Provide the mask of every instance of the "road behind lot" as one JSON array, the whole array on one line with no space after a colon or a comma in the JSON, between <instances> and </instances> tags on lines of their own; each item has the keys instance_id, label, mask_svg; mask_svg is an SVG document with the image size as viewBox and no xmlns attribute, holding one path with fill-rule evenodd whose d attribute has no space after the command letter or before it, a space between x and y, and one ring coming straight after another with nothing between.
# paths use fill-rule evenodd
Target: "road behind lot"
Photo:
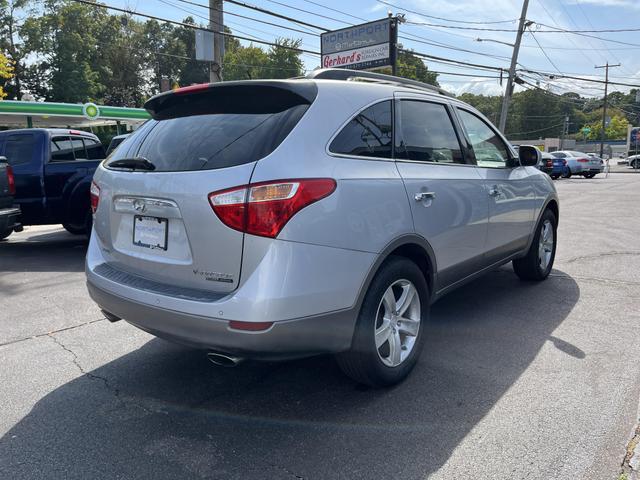
<instances>
[{"instance_id":1,"label":"road behind lot","mask_svg":"<svg viewBox=\"0 0 640 480\"><path fill-rule=\"evenodd\" d=\"M426 348L418 366L405 383L393 389L377 391L359 387L343 376L329 356L284 363L246 363L232 370L214 367L199 353L158 340L123 322L112 324L104 320L85 292L83 268L85 241L56 228L30 228L0 245L0 477L13 479L184 478L248 479L416 478L453 479L615 479L638 414L640 390L640 175L612 174L607 178L561 180L556 183L561 199L560 245L552 278L541 284L520 283L507 266L444 298L434 306Z\"/></svg>"}]
</instances>

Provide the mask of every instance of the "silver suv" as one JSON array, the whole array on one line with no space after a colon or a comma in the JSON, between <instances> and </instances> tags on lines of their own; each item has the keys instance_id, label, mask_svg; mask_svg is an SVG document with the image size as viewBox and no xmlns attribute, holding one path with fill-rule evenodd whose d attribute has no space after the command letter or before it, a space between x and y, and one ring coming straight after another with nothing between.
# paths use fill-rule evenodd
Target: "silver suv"
<instances>
[{"instance_id":1,"label":"silver suv","mask_svg":"<svg viewBox=\"0 0 640 480\"><path fill-rule=\"evenodd\" d=\"M391 385L403 379L415 365L422 348L430 304L451 290L510 260L517 275L526 280L545 280L554 262L559 201L550 178L535 168L541 154L533 147L520 147L519 158L499 132L477 110L427 85L383 75L343 70L319 70L305 78L280 81L245 81L193 86L155 96L145 104L153 119L137 130L97 169L91 191L95 222L85 265L90 294L111 321L122 319L158 337L207 350L214 363L232 365L244 358L285 359L333 352L346 375L371 386Z\"/></svg>"}]
</instances>

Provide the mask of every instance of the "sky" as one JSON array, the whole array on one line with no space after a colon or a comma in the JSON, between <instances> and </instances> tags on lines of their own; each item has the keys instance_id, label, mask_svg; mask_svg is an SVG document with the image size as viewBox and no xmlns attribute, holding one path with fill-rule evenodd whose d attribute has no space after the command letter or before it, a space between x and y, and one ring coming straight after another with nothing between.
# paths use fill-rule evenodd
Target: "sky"
<instances>
[{"instance_id":1,"label":"sky","mask_svg":"<svg viewBox=\"0 0 640 480\"><path fill-rule=\"evenodd\" d=\"M330 29L336 29L385 17L388 12L405 14L406 21L398 30L403 48L449 59L508 69L512 50L515 37L522 6L522 0L242 0L249 4ZM640 86L640 32L606 33L587 33L600 39L566 33L550 33L549 30L591 30L637 28L640 15L640 2L629 0L530 0L526 18L534 22L523 37L518 62L521 68L558 75L562 74L603 80L604 70L594 68L607 62L623 66L610 69L610 80ZM312 51L320 51L320 39L317 30L299 25L225 2L225 23L235 34L271 41L278 37L301 38L303 48ZM463 67L427 61L428 69L440 72L438 80L442 87L456 94L467 92L499 96L504 88L497 79L498 73L474 67ZM179 0L102 0L107 4L178 21L189 15L206 24L208 10ZM571 79L561 79L526 73L524 77L529 83L558 93L573 91L585 96L603 96L603 85ZM305 69L311 70L320 64L319 55L303 54ZM259 22L264 21L308 31L304 34ZM628 91L632 87L611 85L610 90ZM193 3L207 5L209 0L188 0ZM245 15L261 21L248 20L231 14Z\"/></svg>"}]
</instances>

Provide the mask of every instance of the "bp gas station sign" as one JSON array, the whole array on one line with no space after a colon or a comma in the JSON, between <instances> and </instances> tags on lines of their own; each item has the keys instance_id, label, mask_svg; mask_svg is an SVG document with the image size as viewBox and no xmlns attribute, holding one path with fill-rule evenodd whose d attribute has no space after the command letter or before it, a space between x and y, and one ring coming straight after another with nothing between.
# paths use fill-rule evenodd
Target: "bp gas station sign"
<instances>
[{"instance_id":1,"label":"bp gas station sign","mask_svg":"<svg viewBox=\"0 0 640 480\"><path fill-rule=\"evenodd\" d=\"M397 18L386 18L379 20L321 34L321 55L323 68L344 68L365 70L396 65Z\"/></svg>"}]
</instances>

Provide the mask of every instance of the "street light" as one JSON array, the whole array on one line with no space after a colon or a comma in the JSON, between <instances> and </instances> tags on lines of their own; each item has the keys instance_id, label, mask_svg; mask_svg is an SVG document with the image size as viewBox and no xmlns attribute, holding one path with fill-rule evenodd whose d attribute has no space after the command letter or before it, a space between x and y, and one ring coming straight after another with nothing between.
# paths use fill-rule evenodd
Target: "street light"
<instances>
[{"instance_id":1,"label":"street light","mask_svg":"<svg viewBox=\"0 0 640 480\"><path fill-rule=\"evenodd\" d=\"M492 39L478 38L476 38L475 41L480 42L490 42L502 44L508 46L512 48L515 48L515 45L510 43Z\"/></svg>"}]
</instances>

